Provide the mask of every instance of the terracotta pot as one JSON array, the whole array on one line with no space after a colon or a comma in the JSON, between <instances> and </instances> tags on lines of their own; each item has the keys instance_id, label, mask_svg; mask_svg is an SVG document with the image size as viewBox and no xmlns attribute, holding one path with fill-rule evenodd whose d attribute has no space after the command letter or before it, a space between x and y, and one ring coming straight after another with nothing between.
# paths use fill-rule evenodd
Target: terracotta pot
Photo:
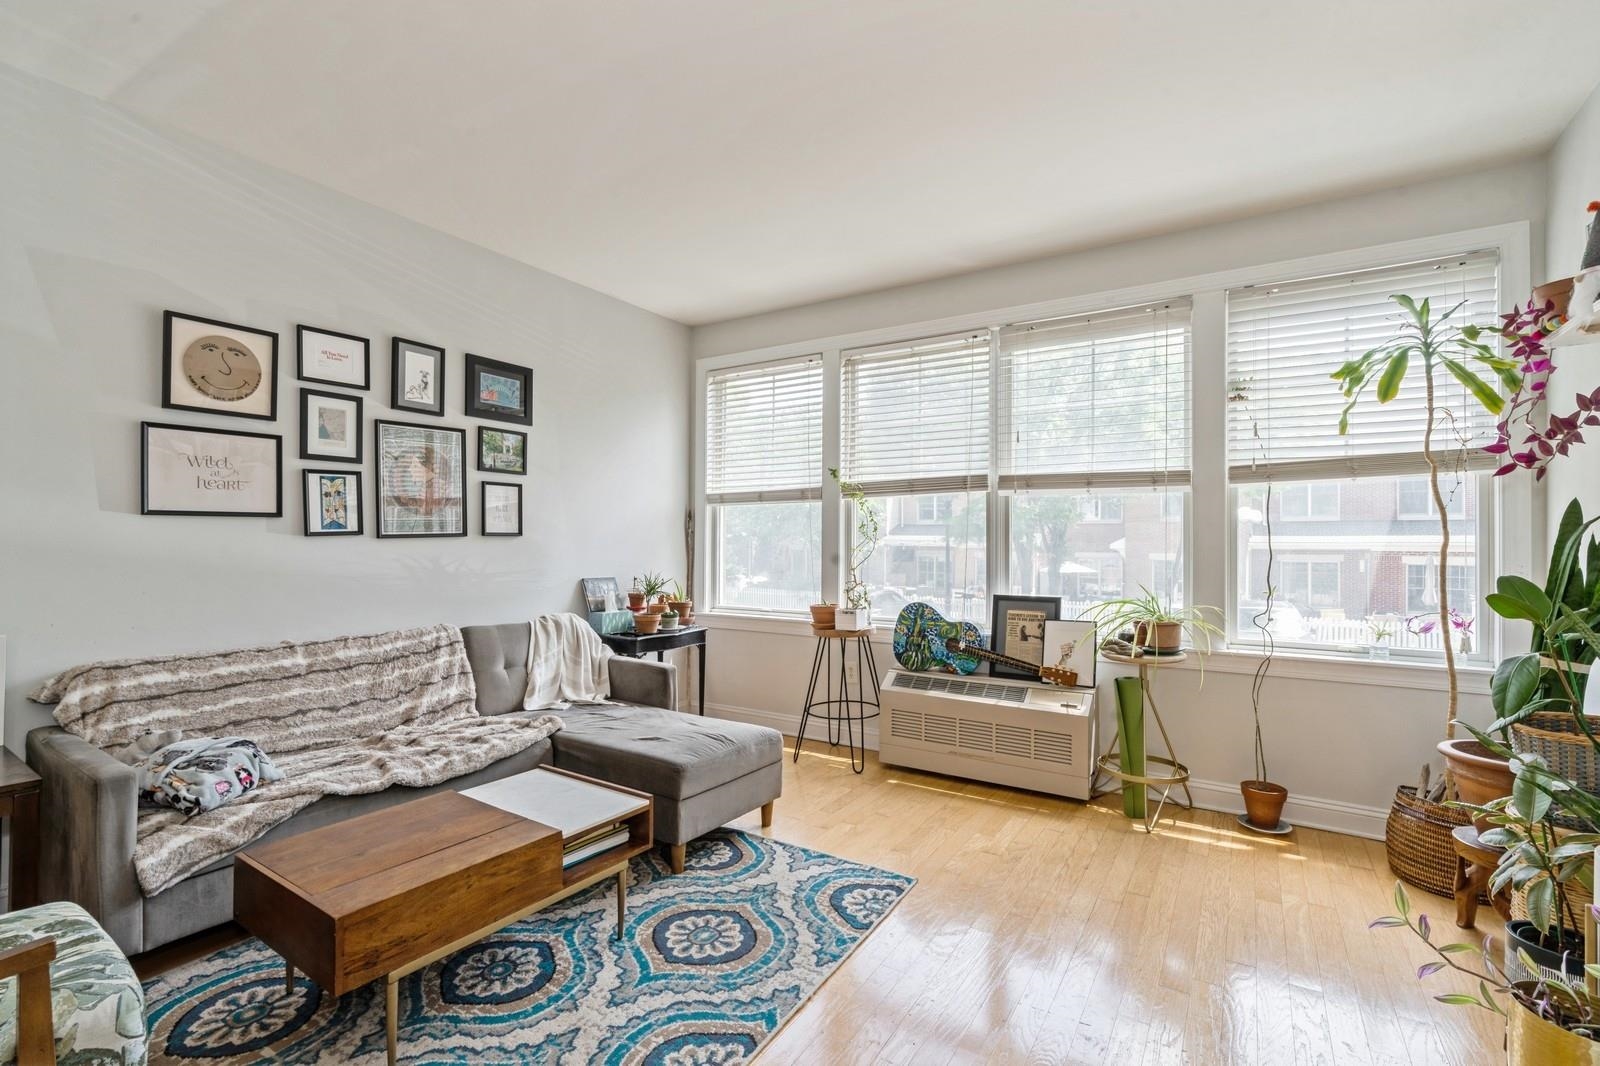
<instances>
[{"instance_id":1,"label":"terracotta pot","mask_svg":"<svg viewBox=\"0 0 1600 1066\"><path fill-rule=\"evenodd\" d=\"M1168 653L1180 650L1182 646L1183 629L1181 623L1165 621L1151 623L1147 622L1136 622L1134 629L1136 645Z\"/></svg>"},{"instance_id":2,"label":"terracotta pot","mask_svg":"<svg viewBox=\"0 0 1600 1066\"><path fill-rule=\"evenodd\" d=\"M660 622L660 613L647 611L634 616L634 628L639 634L648 635L656 633Z\"/></svg>"},{"instance_id":3,"label":"terracotta pot","mask_svg":"<svg viewBox=\"0 0 1600 1066\"><path fill-rule=\"evenodd\" d=\"M1239 783L1246 809L1247 819L1252 826L1266 830L1274 830L1280 824L1282 811L1288 797L1288 789L1274 783L1257 780L1250 780Z\"/></svg>"},{"instance_id":4,"label":"terracotta pot","mask_svg":"<svg viewBox=\"0 0 1600 1066\"><path fill-rule=\"evenodd\" d=\"M628 593L628 608L636 612L642 610L645 606L645 594L641 591L631 589Z\"/></svg>"},{"instance_id":5,"label":"terracotta pot","mask_svg":"<svg viewBox=\"0 0 1600 1066\"><path fill-rule=\"evenodd\" d=\"M1508 1002L1507 1007L1507 1063L1511 1066L1597 1066L1600 1062L1600 1043L1562 1028L1558 1025L1541 1017L1517 1002Z\"/></svg>"},{"instance_id":6,"label":"terracotta pot","mask_svg":"<svg viewBox=\"0 0 1600 1066\"><path fill-rule=\"evenodd\" d=\"M1441 741L1436 748L1444 757L1459 799L1468 803L1480 805L1499 798L1511 795L1515 778L1508 761L1496 756L1475 739L1461 739ZM1475 817L1474 824L1481 833L1493 827L1486 821Z\"/></svg>"},{"instance_id":7,"label":"terracotta pot","mask_svg":"<svg viewBox=\"0 0 1600 1066\"><path fill-rule=\"evenodd\" d=\"M692 624L692 600L678 600L674 599L667 602L671 611L679 615L681 623L685 625Z\"/></svg>"},{"instance_id":8,"label":"terracotta pot","mask_svg":"<svg viewBox=\"0 0 1600 1066\"><path fill-rule=\"evenodd\" d=\"M668 608L667 604L663 602L655 602L647 605L645 609L649 615L658 616L666 612Z\"/></svg>"},{"instance_id":9,"label":"terracotta pot","mask_svg":"<svg viewBox=\"0 0 1600 1066\"><path fill-rule=\"evenodd\" d=\"M1565 318L1569 309L1570 301L1574 288L1574 278L1569 277L1548 282L1534 288L1531 296L1533 304L1537 307L1548 301L1553 302L1555 313Z\"/></svg>"},{"instance_id":10,"label":"terracotta pot","mask_svg":"<svg viewBox=\"0 0 1600 1066\"><path fill-rule=\"evenodd\" d=\"M830 630L834 628L837 605L831 604L814 604L809 607L811 615L813 629Z\"/></svg>"}]
</instances>

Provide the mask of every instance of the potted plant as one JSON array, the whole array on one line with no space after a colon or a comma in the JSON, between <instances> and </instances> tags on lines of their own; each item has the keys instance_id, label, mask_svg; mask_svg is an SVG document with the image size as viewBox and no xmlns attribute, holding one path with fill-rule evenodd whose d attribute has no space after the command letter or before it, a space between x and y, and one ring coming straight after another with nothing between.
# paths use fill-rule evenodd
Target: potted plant
<instances>
[{"instance_id":1,"label":"potted plant","mask_svg":"<svg viewBox=\"0 0 1600 1066\"><path fill-rule=\"evenodd\" d=\"M1261 698L1274 656L1275 644L1272 628L1276 588L1270 583L1266 586L1263 607L1252 616L1252 624L1259 631L1262 654L1254 672L1250 689L1254 736L1254 778L1239 782L1246 813L1240 821L1248 828L1274 833L1286 833L1289 828L1282 820L1282 812L1289 795L1287 788L1269 780L1261 722ZM1267 527L1268 569L1270 574L1273 556L1271 524ZM1267 488L1267 512L1270 516L1270 482Z\"/></svg>"},{"instance_id":2,"label":"potted plant","mask_svg":"<svg viewBox=\"0 0 1600 1066\"><path fill-rule=\"evenodd\" d=\"M833 602L823 601L809 606L812 622L812 627L814 631L834 630L835 626L837 607Z\"/></svg>"},{"instance_id":3,"label":"potted plant","mask_svg":"<svg viewBox=\"0 0 1600 1066\"><path fill-rule=\"evenodd\" d=\"M1144 651L1156 654L1173 654L1183 649L1186 634L1194 647L1209 652L1211 638L1223 636L1221 629L1206 618L1207 613L1220 615L1216 608L1205 606L1177 607L1165 603L1146 587L1140 586L1140 595L1102 601L1088 610L1103 640L1118 639L1123 632L1131 630L1135 654Z\"/></svg>"},{"instance_id":4,"label":"potted plant","mask_svg":"<svg viewBox=\"0 0 1600 1066\"><path fill-rule=\"evenodd\" d=\"M645 610L647 596L642 587L640 579L636 577L628 593L628 609L636 614Z\"/></svg>"},{"instance_id":5,"label":"potted plant","mask_svg":"<svg viewBox=\"0 0 1600 1066\"><path fill-rule=\"evenodd\" d=\"M676 612L668 607L657 615L659 622L659 629L663 631L675 630L679 627L680 615Z\"/></svg>"},{"instance_id":6,"label":"potted plant","mask_svg":"<svg viewBox=\"0 0 1600 1066\"><path fill-rule=\"evenodd\" d=\"M868 588L861 578L861 569L875 552L882 535L880 518L876 507L857 484L843 479L838 468L834 466L829 472L838 484L843 498L853 504L856 517L856 534L851 543L844 589L845 607L835 610L834 628L846 631L858 631L870 628L870 600Z\"/></svg>"},{"instance_id":7,"label":"potted plant","mask_svg":"<svg viewBox=\"0 0 1600 1066\"><path fill-rule=\"evenodd\" d=\"M1441 632L1447 684L1444 756L1447 763L1445 794L1448 799L1454 786L1454 769L1468 765L1455 741L1459 689L1448 586L1441 576L1448 573L1450 545L1449 509L1441 488L1439 455L1435 448L1435 435L1446 415L1437 401L1441 375L1460 383L1475 404L1498 416L1506 402L1485 375L1512 391L1521 386L1521 373L1517 361L1501 357L1482 339L1486 332L1477 325L1456 320L1464 301L1435 316L1429 299L1418 302L1406 294L1392 297L1403 315L1396 335L1342 365L1332 375L1346 399L1339 422L1340 434L1348 432L1351 414L1371 387L1380 406L1394 400L1407 380L1420 375L1426 411L1421 451L1429 473L1429 486L1440 525L1438 625ZM1386 830L1386 848L1391 867L1399 875L1429 890L1441 891L1454 882L1454 853L1448 835L1465 820L1461 811L1435 803L1404 785L1396 790Z\"/></svg>"},{"instance_id":8,"label":"potted plant","mask_svg":"<svg viewBox=\"0 0 1600 1066\"><path fill-rule=\"evenodd\" d=\"M1367 622L1371 637L1369 648L1369 657L1375 660L1389 660L1391 644L1395 631L1393 619L1385 617L1375 617Z\"/></svg>"},{"instance_id":9,"label":"potted plant","mask_svg":"<svg viewBox=\"0 0 1600 1066\"><path fill-rule=\"evenodd\" d=\"M657 632L660 621L660 615L645 610L634 615L634 627L636 632L641 635L651 635Z\"/></svg>"},{"instance_id":10,"label":"potted plant","mask_svg":"<svg viewBox=\"0 0 1600 1066\"><path fill-rule=\"evenodd\" d=\"M668 579L656 572L647 571L644 575L636 580L645 597L645 610L650 613L659 615L668 608L663 593L668 583Z\"/></svg>"},{"instance_id":11,"label":"potted plant","mask_svg":"<svg viewBox=\"0 0 1600 1066\"><path fill-rule=\"evenodd\" d=\"M693 620L692 611L693 605L692 601L685 592L683 586L678 582L674 580L672 593L667 600L670 611L677 614L683 625L691 625Z\"/></svg>"}]
</instances>

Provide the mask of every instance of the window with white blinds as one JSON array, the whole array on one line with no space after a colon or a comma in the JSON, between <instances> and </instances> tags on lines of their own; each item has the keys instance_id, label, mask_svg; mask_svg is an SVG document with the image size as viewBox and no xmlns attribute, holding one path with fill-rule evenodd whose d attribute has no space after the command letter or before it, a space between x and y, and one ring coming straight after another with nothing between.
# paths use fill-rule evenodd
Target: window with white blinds
<instances>
[{"instance_id":1,"label":"window with white blinds","mask_svg":"<svg viewBox=\"0 0 1600 1066\"><path fill-rule=\"evenodd\" d=\"M1344 363L1392 337L1402 319L1392 294L1430 299L1434 317L1465 301L1453 320L1492 326L1499 311L1497 254L1490 250L1386 268L1229 290L1227 298L1227 459L1232 482L1414 474L1427 470L1420 450L1427 410L1417 366L1395 400L1380 406L1371 392L1352 413L1346 436L1338 433L1339 415L1346 401L1331 373ZM1465 441L1467 465L1492 465L1491 458L1477 450L1492 434L1494 417L1483 411L1448 373L1439 373L1437 401L1452 413L1435 432L1440 449L1455 449Z\"/></svg>"},{"instance_id":2,"label":"window with white blinds","mask_svg":"<svg viewBox=\"0 0 1600 1066\"><path fill-rule=\"evenodd\" d=\"M1002 490L1047 490L1187 485L1189 479L1190 435L1189 425L1190 303L1185 300L1085 315L1019 323L1001 330L999 348L998 482Z\"/></svg>"},{"instance_id":3,"label":"window with white blinds","mask_svg":"<svg viewBox=\"0 0 1600 1066\"><path fill-rule=\"evenodd\" d=\"M844 351L841 406L843 474L870 495L879 496L987 490L990 452L990 333L985 330Z\"/></svg>"},{"instance_id":4,"label":"window with white blinds","mask_svg":"<svg viewBox=\"0 0 1600 1066\"><path fill-rule=\"evenodd\" d=\"M707 377L705 491L707 503L712 505L777 501L815 500L820 498L823 383L820 355L803 359L710 373Z\"/></svg>"}]
</instances>

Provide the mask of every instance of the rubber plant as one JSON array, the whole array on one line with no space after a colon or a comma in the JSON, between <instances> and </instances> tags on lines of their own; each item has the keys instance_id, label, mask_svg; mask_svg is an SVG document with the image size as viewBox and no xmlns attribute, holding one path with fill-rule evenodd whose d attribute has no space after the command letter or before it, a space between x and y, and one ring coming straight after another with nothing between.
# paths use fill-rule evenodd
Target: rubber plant
<instances>
[{"instance_id":1,"label":"rubber plant","mask_svg":"<svg viewBox=\"0 0 1600 1066\"><path fill-rule=\"evenodd\" d=\"M1440 485L1440 454L1435 445L1436 434L1447 413L1438 400L1442 374L1459 383L1473 402L1497 417L1507 405L1500 388L1514 394L1521 388L1522 376L1518 361L1501 356L1482 338L1494 332L1457 319L1465 300L1435 316L1429 298L1419 302L1404 294L1391 297L1402 311L1400 327L1391 338L1342 365L1330 376L1340 384L1346 400L1339 422L1340 435L1348 433L1352 412L1371 391L1380 405L1393 401L1407 382L1420 377L1425 399L1425 426L1421 449L1429 472L1429 486L1440 524L1438 625L1442 635L1448 687L1446 740L1454 740L1459 694L1447 580L1450 539L1448 508Z\"/></svg>"}]
</instances>

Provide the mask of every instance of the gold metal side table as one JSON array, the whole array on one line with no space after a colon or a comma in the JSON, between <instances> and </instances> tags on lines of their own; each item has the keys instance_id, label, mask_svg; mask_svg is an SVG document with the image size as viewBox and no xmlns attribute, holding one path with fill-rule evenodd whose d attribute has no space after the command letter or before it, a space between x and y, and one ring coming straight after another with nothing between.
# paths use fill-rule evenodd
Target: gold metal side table
<instances>
[{"instance_id":1,"label":"gold metal side table","mask_svg":"<svg viewBox=\"0 0 1600 1066\"><path fill-rule=\"evenodd\" d=\"M1161 718L1151 685L1151 671L1180 664L1187 660L1186 653L1166 655L1127 655L1101 652L1106 661L1137 666L1139 674L1143 707L1155 721L1166 751L1165 756L1145 754L1145 762L1169 768L1171 773L1162 775L1136 775L1122 769L1122 732L1119 725L1116 740L1111 748L1096 761L1097 775L1104 773L1118 780L1118 786L1094 790L1091 798L1122 790L1131 785L1159 791L1159 799L1142 823L1147 832L1152 832L1174 788L1181 787L1187 802L1171 801L1187 809L1193 809L1193 802L1189 787L1190 770L1178 760Z\"/></svg>"}]
</instances>

